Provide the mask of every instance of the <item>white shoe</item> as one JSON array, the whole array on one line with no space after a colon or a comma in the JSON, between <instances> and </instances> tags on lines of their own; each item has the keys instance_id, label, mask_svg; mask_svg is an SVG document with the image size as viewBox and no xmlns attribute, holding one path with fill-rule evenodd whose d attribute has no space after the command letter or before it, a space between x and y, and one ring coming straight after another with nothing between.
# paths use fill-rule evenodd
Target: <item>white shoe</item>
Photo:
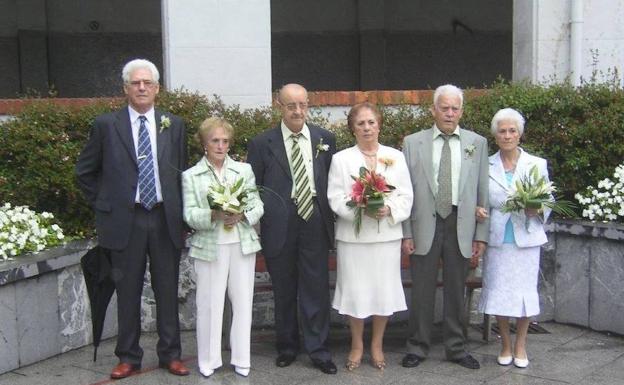
<instances>
[{"instance_id":1,"label":"white shoe","mask_svg":"<svg viewBox=\"0 0 624 385\"><path fill-rule=\"evenodd\" d=\"M234 369L236 373L244 377L248 377L248 376L250 372L250 368L247 368L236 366L235 365Z\"/></svg>"},{"instance_id":2,"label":"white shoe","mask_svg":"<svg viewBox=\"0 0 624 385\"><path fill-rule=\"evenodd\" d=\"M513 360L514 366L516 366L518 368L525 368L529 365L529 361L528 358L522 359L518 358L514 358Z\"/></svg>"},{"instance_id":3,"label":"white shoe","mask_svg":"<svg viewBox=\"0 0 624 385\"><path fill-rule=\"evenodd\" d=\"M513 361L513 356L498 356L497 358L497 362L499 365L506 366L510 365Z\"/></svg>"},{"instance_id":4,"label":"white shoe","mask_svg":"<svg viewBox=\"0 0 624 385\"><path fill-rule=\"evenodd\" d=\"M207 378L211 376L214 372L214 370L212 369L202 369L200 368L199 370L202 376L206 377Z\"/></svg>"}]
</instances>

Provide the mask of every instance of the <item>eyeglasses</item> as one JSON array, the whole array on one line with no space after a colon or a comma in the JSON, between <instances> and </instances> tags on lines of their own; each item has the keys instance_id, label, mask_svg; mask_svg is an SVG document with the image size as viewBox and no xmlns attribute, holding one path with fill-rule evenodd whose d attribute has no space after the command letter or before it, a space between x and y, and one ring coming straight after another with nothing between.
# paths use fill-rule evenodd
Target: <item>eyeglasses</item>
<instances>
[{"instance_id":1,"label":"eyeglasses","mask_svg":"<svg viewBox=\"0 0 624 385\"><path fill-rule=\"evenodd\" d=\"M298 109L304 110L308 108L308 103L306 102L302 102L298 103L289 103L285 104L279 103L283 106L288 110L291 111L296 111L298 106L300 108Z\"/></svg>"},{"instance_id":2,"label":"eyeglasses","mask_svg":"<svg viewBox=\"0 0 624 385\"><path fill-rule=\"evenodd\" d=\"M141 86L141 82L147 88L155 87L154 86L158 83L151 80L133 80L135 81L130 81L128 84L134 87L138 87L137 88Z\"/></svg>"}]
</instances>

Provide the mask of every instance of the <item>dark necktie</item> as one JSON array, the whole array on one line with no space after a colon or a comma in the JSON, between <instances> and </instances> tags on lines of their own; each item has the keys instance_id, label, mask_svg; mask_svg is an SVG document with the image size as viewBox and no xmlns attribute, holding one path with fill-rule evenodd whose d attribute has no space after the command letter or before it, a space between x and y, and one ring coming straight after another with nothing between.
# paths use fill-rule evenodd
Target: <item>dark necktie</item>
<instances>
[{"instance_id":1,"label":"dark necktie","mask_svg":"<svg viewBox=\"0 0 624 385\"><path fill-rule=\"evenodd\" d=\"M438 192L435 203L436 205L436 211L442 218L446 218L452 211L452 173L451 169L452 162L449 141L452 135L441 134L440 136L445 140L442 148L439 165L438 178Z\"/></svg>"},{"instance_id":2,"label":"dark necktie","mask_svg":"<svg viewBox=\"0 0 624 385\"><path fill-rule=\"evenodd\" d=\"M144 115L139 116L140 122L138 144L138 161L139 175L138 180L140 196L140 203L145 209L149 210L157 203L156 186L154 171L152 148L148 130L145 123L147 119Z\"/></svg>"}]
</instances>

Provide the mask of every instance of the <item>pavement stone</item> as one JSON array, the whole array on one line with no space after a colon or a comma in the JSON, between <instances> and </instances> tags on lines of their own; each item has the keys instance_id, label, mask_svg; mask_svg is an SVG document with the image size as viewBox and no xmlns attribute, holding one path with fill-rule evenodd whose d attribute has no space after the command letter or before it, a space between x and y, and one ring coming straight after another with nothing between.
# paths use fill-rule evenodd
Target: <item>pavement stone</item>
<instances>
[{"instance_id":1,"label":"pavement stone","mask_svg":"<svg viewBox=\"0 0 624 385\"><path fill-rule=\"evenodd\" d=\"M416 368L403 368L400 363L405 351L406 328L404 324L392 324L387 331L385 342L385 357L388 365L385 371L379 371L370 365L370 355L366 352L361 366L351 373L343 368L349 348L349 336L347 327L339 325L332 326L330 337L330 348L339 371L337 375L325 375L313 367L306 354L300 354L292 365L286 368L276 368L275 363L274 331L254 329L252 335L252 369L248 379L237 375L229 364L230 352L223 351L223 365L209 378L202 377L197 370L195 332L182 332L183 359L191 369L191 375L184 377L176 377L159 368L155 348L158 338L156 333L143 333L141 343L145 353L142 372L127 379L112 381L108 376L117 359L114 355L115 339L103 340L99 348L97 362L92 362L93 350L91 346L76 349L13 371L0 375L0 385L150 385L239 384L312 385L374 384L463 385L481 384L502 385L557 385L561 384L594 385L624 385L624 337L600 333L578 327L553 323L542 324L551 334L530 334L528 344L530 366L526 369L499 366L495 361L500 347L495 334L489 343L480 340L480 333L475 327L469 330L468 350L481 362L481 370L466 369L445 360L440 331L436 331L430 356ZM370 332L367 328L366 335L370 339Z\"/></svg>"}]
</instances>

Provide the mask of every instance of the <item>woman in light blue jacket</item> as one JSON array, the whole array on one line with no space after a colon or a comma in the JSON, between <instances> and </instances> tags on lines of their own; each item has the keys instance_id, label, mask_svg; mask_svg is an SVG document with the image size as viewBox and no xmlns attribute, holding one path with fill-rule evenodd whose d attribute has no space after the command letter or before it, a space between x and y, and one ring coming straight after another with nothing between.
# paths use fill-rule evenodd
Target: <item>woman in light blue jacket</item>
<instances>
[{"instance_id":1,"label":"woman in light blue jacket","mask_svg":"<svg viewBox=\"0 0 624 385\"><path fill-rule=\"evenodd\" d=\"M250 368L250 344L255 263L255 253L260 250L259 238L253 227L264 213L263 206L255 186L255 178L250 165L235 161L227 155L233 136L233 127L222 118L209 118L202 123L196 136L206 153L196 165L184 172L182 176L184 220L194 231L190 239L189 256L193 258L197 279L196 305L197 309L197 337L198 363L200 373L207 377L222 365L221 350L221 341L224 298L226 289L232 305L233 316L230 333L231 363L239 375L248 376ZM210 187L234 185L241 177L248 192L244 212L237 214L210 208L208 197Z\"/></svg>"},{"instance_id":2,"label":"woman in light blue jacket","mask_svg":"<svg viewBox=\"0 0 624 385\"><path fill-rule=\"evenodd\" d=\"M483 287L479 307L482 312L496 316L501 335L502 349L496 361L501 365L508 365L512 363L519 368L526 368L529 363L526 351L526 337L531 317L539 314L538 277L541 245L548 241L543 225L551 211L547 209L542 211L527 209L518 212L504 213L501 210L509 195L515 191L515 182L521 178L525 178L534 166L548 181L547 160L529 154L518 146L524 131L524 118L516 111L510 108L499 110L494 116L490 127L500 150L489 158L489 178L490 230L488 248L484 257L483 278ZM513 349L509 329L509 317L516 317L516 340ZM483 216L477 209L477 217Z\"/></svg>"}]
</instances>

